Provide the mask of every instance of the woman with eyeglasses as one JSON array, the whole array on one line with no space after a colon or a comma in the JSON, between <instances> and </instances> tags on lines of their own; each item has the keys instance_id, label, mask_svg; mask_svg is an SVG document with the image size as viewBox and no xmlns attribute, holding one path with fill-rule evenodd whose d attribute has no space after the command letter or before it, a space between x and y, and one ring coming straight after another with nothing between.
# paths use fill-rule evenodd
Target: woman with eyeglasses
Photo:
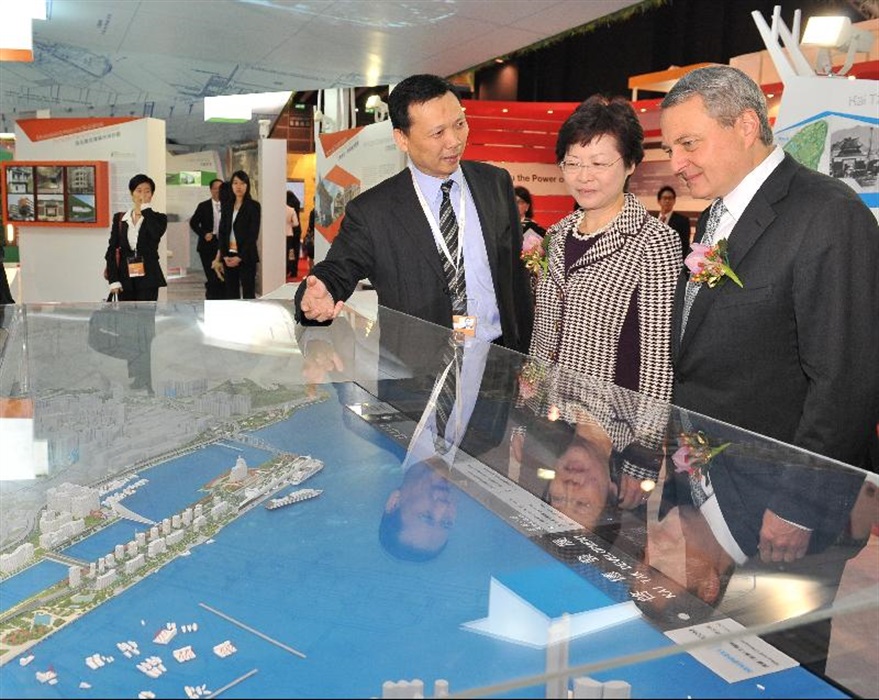
<instances>
[{"instance_id":1,"label":"woman with eyeglasses","mask_svg":"<svg viewBox=\"0 0 879 700\"><path fill-rule=\"evenodd\" d=\"M560 128L555 151L566 186L580 208L549 228L548 273L541 275L536 294L535 325L529 354L664 401L671 398L672 378L670 326L674 289L681 262L680 244L677 234L650 214L635 196L627 191L627 181L643 158L643 130L629 102L623 98L594 96L582 103Z\"/></svg>"}]
</instances>

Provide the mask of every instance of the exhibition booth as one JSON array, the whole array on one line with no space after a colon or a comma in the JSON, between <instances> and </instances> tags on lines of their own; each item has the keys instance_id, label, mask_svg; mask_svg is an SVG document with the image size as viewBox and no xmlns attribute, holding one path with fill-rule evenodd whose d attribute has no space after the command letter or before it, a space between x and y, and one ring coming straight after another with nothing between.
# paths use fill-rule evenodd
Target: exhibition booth
<instances>
[{"instance_id":1,"label":"exhibition booth","mask_svg":"<svg viewBox=\"0 0 879 700\"><path fill-rule=\"evenodd\" d=\"M168 154L163 120L151 118L19 119L13 158L0 162L3 216L18 228L13 292L19 304L0 307L0 692L5 697L576 697L790 697L835 698L867 696L876 689L875 640L879 614L879 549L874 531L879 511L879 481L874 474L380 307L369 292L356 292L330 327L297 326L285 269L284 195L293 187L315 212L317 261L326 255L352 198L406 167L388 122L314 132L314 154L289 154L287 140L269 137L221 151ZM143 171L158 183L153 205L170 216L160 251L168 277L201 273L188 220L213 178L249 171L262 212L258 301L168 301L109 304L103 272L110 216L129 207L128 180ZM878 61L873 53L850 80L801 75L777 58L740 57L768 94L776 139L788 153L849 185L879 217L879 120L876 116ZM549 225L572 209L554 156L555 134L576 104L464 100L471 135L466 157L502 166L534 195L537 221ZM659 145L659 99L633 102L645 131L647 153L629 187L653 211L658 187L673 180ZM759 548L765 515L781 511L811 531L804 556L771 562ZM680 193L677 209L693 217L705 204ZM650 90L669 75L633 77L632 90ZM778 49L779 25L774 22L766 42Z\"/></svg>"}]
</instances>

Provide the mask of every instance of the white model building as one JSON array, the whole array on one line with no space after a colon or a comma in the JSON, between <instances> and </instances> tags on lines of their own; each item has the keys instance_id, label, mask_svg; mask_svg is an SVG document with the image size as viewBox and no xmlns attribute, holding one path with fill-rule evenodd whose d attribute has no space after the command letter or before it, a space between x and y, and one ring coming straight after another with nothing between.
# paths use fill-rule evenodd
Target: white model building
<instances>
[{"instance_id":1,"label":"white model building","mask_svg":"<svg viewBox=\"0 0 879 700\"><path fill-rule=\"evenodd\" d=\"M247 477L248 471L247 464L243 456L239 455L234 466L230 471L229 480L231 482L241 482Z\"/></svg>"},{"instance_id":2,"label":"white model building","mask_svg":"<svg viewBox=\"0 0 879 700\"><path fill-rule=\"evenodd\" d=\"M115 569L111 569L97 576L95 583L95 589L100 590L110 587L116 579L117 573Z\"/></svg>"},{"instance_id":3,"label":"white model building","mask_svg":"<svg viewBox=\"0 0 879 700\"><path fill-rule=\"evenodd\" d=\"M85 530L85 521L82 519L76 519L65 523L56 529L50 531L40 535L39 542L41 547L45 549L54 549L62 543L81 533Z\"/></svg>"},{"instance_id":4,"label":"white model building","mask_svg":"<svg viewBox=\"0 0 879 700\"><path fill-rule=\"evenodd\" d=\"M125 547L121 544L117 544L114 548L114 556L116 560L122 560L125 555Z\"/></svg>"},{"instance_id":5,"label":"white model building","mask_svg":"<svg viewBox=\"0 0 879 700\"><path fill-rule=\"evenodd\" d=\"M220 501L211 508L210 513L210 517L215 520L221 518L225 513L229 511L230 505L224 501Z\"/></svg>"},{"instance_id":6,"label":"white model building","mask_svg":"<svg viewBox=\"0 0 879 700\"><path fill-rule=\"evenodd\" d=\"M129 575L135 572L146 564L146 562L143 552L131 559L125 564L125 574Z\"/></svg>"},{"instance_id":7,"label":"white model building","mask_svg":"<svg viewBox=\"0 0 879 700\"><path fill-rule=\"evenodd\" d=\"M47 506L49 510L70 513L76 518L86 517L91 511L100 509L99 494L97 489L63 482L60 486L47 489Z\"/></svg>"},{"instance_id":8,"label":"white model building","mask_svg":"<svg viewBox=\"0 0 879 700\"><path fill-rule=\"evenodd\" d=\"M29 543L25 543L17 547L12 553L0 555L0 571L7 573L14 571L22 567L30 561L34 555L34 546Z\"/></svg>"}]
</instances>

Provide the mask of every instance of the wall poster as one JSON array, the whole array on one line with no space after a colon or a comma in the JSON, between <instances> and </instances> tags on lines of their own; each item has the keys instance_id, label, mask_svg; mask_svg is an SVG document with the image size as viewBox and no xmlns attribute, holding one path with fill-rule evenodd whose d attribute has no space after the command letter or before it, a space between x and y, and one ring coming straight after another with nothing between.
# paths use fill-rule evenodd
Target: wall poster
<instances>
[{"instance_id":1,"label":"wall poster","mask_svg":"<svg viewBox=\"0 0 879 700\"><path fill-rule=\"evenodd\" d=\"M107 165L104 161L67 163L63 162L13 162L4 163L2 169L2 179L5 185L6 195L2 203L4 220L21 225L78 226L107 226L109 222L108 199Z\"/></svg>"}]
</instances>

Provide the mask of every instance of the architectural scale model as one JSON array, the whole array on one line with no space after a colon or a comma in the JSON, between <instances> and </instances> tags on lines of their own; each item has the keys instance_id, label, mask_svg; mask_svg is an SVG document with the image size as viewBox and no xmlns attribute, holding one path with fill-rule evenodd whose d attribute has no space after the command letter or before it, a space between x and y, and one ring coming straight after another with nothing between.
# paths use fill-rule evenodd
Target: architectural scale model
<instances>
[{"instance_id":1,"label":"architectural scale model","mask_svg":"<svg viewBox=\"0 0 879 700\"><path fill-rule=\"evenodd\" d=\"M164 455L139 460L127 473L117 473L90 487L65 482L46 490L46 506L34 520L38 533L0 555L0 575L12 575L48 559L68 565L67 579L16 604L0 614L0 667L16 657L22 667L35 658L25 652L47 636L64 627L180 557L188 556L192 546L211 543L219 531L285 487L297 486L323 469L323 461L282 451L240 430L259 428L290 416L294 409L315 403L314 396L286 403L259 416L251 415L220 433L212 432L183 449L175 448ZM241 453L228 471L202 486L199 499L157 523L123 504L151 483L150 469L178 456L215 444L229 446L231 442L260 449L268 455L267 461L252 468ZM143 525L130 541L114 543L105 555L86 562L61 551L123 520ZM198 623L179 626L171 620L152 637L155 644L168 645L179 635L198 631ZM158 678L167 671L159 655L144 656L135 666L149 678ZM115 659L97 652L86 657L84 665L95 672ZM171 651L179 664L197 658L191 644ZM128 639L115 645L128 659L141 654L137 643ZM277 501L297 502L319 495L322 491L303 489ZM39 670L35 676L40 683L57 684L57 675L52 668ZM228 639L213 650L221 659L237 651ZM206 685L191 685L188 697L204 696Z\"/></svg>"}]
</instances>

